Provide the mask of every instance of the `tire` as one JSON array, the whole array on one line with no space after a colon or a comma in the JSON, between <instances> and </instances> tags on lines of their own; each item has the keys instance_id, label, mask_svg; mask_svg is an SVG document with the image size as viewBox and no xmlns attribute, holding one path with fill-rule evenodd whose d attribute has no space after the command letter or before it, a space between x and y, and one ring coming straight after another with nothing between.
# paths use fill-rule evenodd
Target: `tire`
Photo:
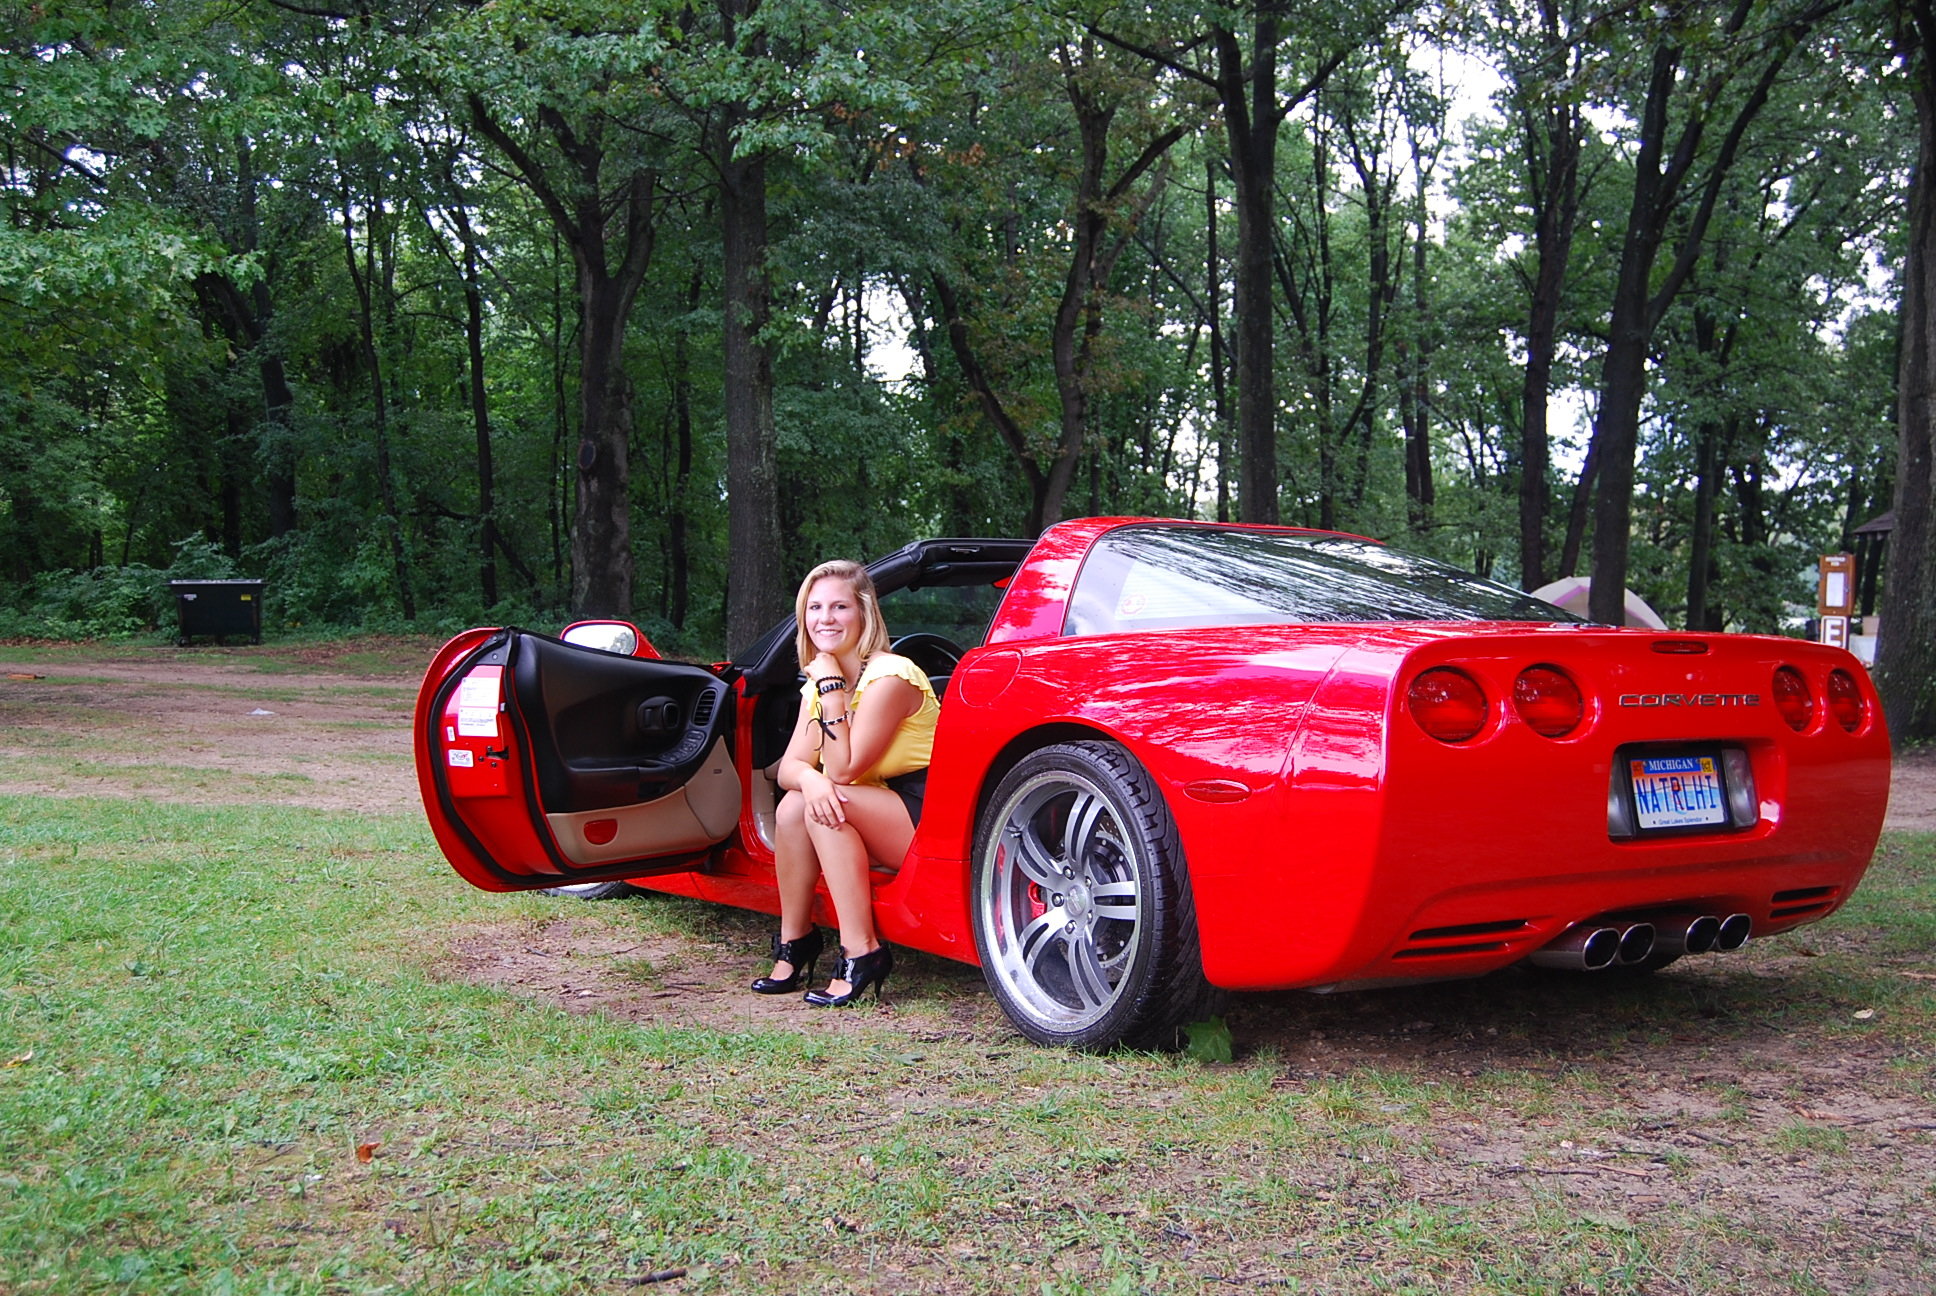
<instances>
[{"instance_id":1,"label":"tire","mask_svg":"<svg viewBox=\"0 0 1936 1296\"><path fill-rule=\"evenodd\" d=\"M978 822L970 894L975 943L989 988L1017 1029L1038 1044L1093 1051L1117 1047L1168 1050L1181 1046L1182 1027L1212 1015L1221 997L1203 976L1198 931L1184 858L1173 820L1147 772L1116 743L1078 742L1048 746L1024 758L1002 779Z\"/></svg>"},{"instance_id":2,"label":"tire","mask_svg":"<svg viewBox=\"0 0 1936 1296\"><path fill-rule=\"evenodd\" d=\"M565 885L541 889L540 894L588 900L607 900L624 898L644 893L639 889L624 881L608 881Z\"/></svg>"}]
</instances>

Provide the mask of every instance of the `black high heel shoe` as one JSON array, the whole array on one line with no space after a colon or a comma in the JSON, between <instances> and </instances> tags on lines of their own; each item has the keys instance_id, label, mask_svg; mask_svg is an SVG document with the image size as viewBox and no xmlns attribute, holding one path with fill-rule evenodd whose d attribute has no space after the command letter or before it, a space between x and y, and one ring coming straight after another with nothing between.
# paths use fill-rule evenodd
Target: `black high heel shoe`
<instances>
[{"instance_id":1,"label":"black high heel shoe","mask_svg":"<svg viewBox=\"0 0 1936 1296\"><path fill-rule=\"evenodd\" d=\"M843 946L842 957L835 980L846 980L849 985L848 993L836 995L822 990L808 990L803 996L805 1003L814 1006L843 1006L852 1002L871 986L878 1002L881 987L894 967L891 948L884 944L875 951L855 957L847 957Z\"/></svg>"},{"instance_id":2,"label":"black high heel shoe","mask_svg":"<svg viewBox=\"0 0 1936 1296\"><path fill-rule=\"evenodd\" d=\"M816 926L805 936L784 942L776 932L773 941L773 957L776 962L784 961L792 965L793 972L785 978L763 976L751 982L751 989L756 993L767 995L789 993L795 990L803 979L812 981L817 961L824 949L824 934Z\"/></svg>"}]
</instances>

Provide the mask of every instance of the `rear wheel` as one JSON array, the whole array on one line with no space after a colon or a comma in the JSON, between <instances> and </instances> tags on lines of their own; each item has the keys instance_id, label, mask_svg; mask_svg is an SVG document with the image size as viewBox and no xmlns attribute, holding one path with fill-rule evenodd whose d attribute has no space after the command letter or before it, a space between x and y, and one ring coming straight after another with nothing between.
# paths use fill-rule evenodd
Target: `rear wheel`
<instances>
[{"instance_id":1,"label":"rear wheel","mask_svg":"<svg viewBox=\"0 0 1936 1296\"><path fill-rule=\"evenodd\" d=\"M1198 932L1183 854L1173 822L1149 775L1120 746L1102 741L1053 745L1025 757L1000 783L978 826L972 881L974 935L987 983L1008 1016L1025 1035L1040 1044L1094 1050L1118 1046L1163 1049L1179 1047L1182 1026L1211 1015L1220 996L1203 977Z\"/></svg>"}]
</instances>

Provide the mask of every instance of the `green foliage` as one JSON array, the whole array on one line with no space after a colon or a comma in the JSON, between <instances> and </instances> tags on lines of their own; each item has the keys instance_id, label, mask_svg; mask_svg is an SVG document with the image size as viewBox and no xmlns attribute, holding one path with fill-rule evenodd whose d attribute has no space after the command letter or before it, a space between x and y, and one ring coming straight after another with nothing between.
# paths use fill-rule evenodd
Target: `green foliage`
<instances>
[{"instance_id":1,"label":"green foliage","mask_svg":"<svg viewBox=\"0 0 1936 1296\"><path fill-rule=\"evenodd\" d=\"M125 636L152 632L174 622L174 601L167 586L170 580L227 579L237 575L229 558L201 537L194 535L175 544L176 559L168 568L159 570L139 563L77 571L64 569L39 573L9 606L0 606L0 637L75 639Z\"/></svg>"},{"instance_id":2,"label":"green foliage","mask_svg":"<svg viewBox=\"0 0 1936 1296\"><path fill-rule=\"evenodd\" d=\"M826 4L768 0L729 24L719 6L538 0L386 10L343 24L284 5L82 3L22 7L4 39L12 89L0 112L12 168L0 245L0 547L8 633L142 633L168 612L134 592L175 567L184 536L267 578L272 629L567 619L580 419L581 268L557 207L615 212L635 182L652 196L648 226L605 230L607 256L646 238L652 255L626 330L634 606L654 637L700 657L723 656L727 560L717 131L766 158L782 552L769 557L788 580L826 553L875 554L921 534L1021 531L1041 497L1024 464L1051 466L1071 409L1083 423L1062 513L1231 513L1233 165L1208 85L1216 24L1249 40L1248 11L1201 5ZM1280 502L1285 519L1390 536L1501 578L1517 576L1522 396L1544 113L1585 108L1577 228L1559 301L1546 545L1558 555L1593 407L1633 171L1650 20L1630 22L1502 0L1488 7L1413 9L1344 40L1366 17L1310 6L1290 16L1275 89L1290 98L1339 39L1339 62L1280 127L1273 212ZM1658 327L1636 484L1634 585L1666 612L1687 608L1696 529L1712 522L1708 616L1729 628L1785 628L1814 557L1889 504L1894 460L1892 270L1915 123L1864 10L1799 47L1742 147L1693 278ZM1080 220L1100 212L1112 257L1077 329L1079 393L1059 384L1051 346ZM1501 73L1493 114L1462 124L1473 97L1441 79L1440 41ZM467 281L478 297L490 479L484 481L470 381ZM1672 14L1687 65L1720 66L1711 6ZM474 98L525 146L541 187L480 136ZM1433 502L1407 496L1406 426L1429 439ZM1180 125L1162 160L1111 190L1141 149ZM1704 446L1720 446L1707 494L1694 490ZM991 395L1017 430L1018 446L996 434ZM487 490L498 548L480 555ZM1085 150L1083 112L1108 147Z\"/></svg>"}]
</instances>

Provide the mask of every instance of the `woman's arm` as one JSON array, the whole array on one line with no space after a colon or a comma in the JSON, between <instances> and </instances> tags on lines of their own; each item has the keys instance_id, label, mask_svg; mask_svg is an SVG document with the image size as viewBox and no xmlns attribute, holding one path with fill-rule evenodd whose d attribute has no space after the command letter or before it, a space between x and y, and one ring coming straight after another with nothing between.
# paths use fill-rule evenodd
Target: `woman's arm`
<instances>
[{"instance_id":1,"label":"woman's arm","mask_svg":"<svg viewBox=\"0 0 1936 1296\"><path fill-rule=\"evenodd\" d=\"M801 790L803 776L821 774L814 759L819 742L819 727L810 714L809 707L803 698L789 742L780 760L777 775L780 786L787 790Z\"/></svg>"},{"instance_id":2,"label":"woman's arm","mask_svg":"<svg viewBox=\"0 0 1936 1296\"><path fill-rule=\"evenodd\" d=\"M816 749L824 740L804 698L794 730L779 764L778 781L782 788L800 793L804 800L807 817L813 822L828 825L845 822L843 798L835 784L815 763Z\"/></svg>"},{"instance_id":3,"label":"woman's arm","mask_svg":"<svg viewBox=\"0 0 1936 1296\"><path fill-rule=\"evenodd\" d=\"M856 776L870 770L885 755L900 725L918 711L924 702L924 694L915 685L897 676L881 675L867 685L867 706L846 712L848 722L834 726L834 734L827 737L820 753L825 774L837 784L851 784Z\"/></svg>"}]
</instances>

